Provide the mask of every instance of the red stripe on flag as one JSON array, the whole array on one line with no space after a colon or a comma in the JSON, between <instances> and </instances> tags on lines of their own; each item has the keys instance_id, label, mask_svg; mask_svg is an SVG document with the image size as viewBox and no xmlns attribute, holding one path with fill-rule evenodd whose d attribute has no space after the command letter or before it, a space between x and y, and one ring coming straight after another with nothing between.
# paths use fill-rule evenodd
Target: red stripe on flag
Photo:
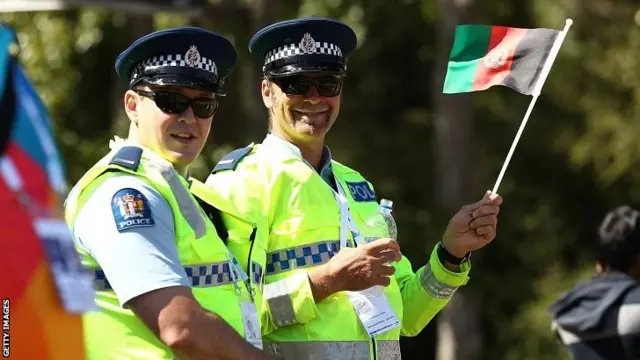
<instances>
[{"instance_id":1,"label":"red stripe on flag","mask_svg":"<svg viewBox=\"0 0 640 360\"><path fill-rule=\"evenodd\" d=\"M24 186L24 190L28 193L32 200L36 202L38 206L45 207L50 204L51 188L47 174L47 170L41 167L39 163L34 159L30 155L25 149L21 147L15 142L11 142L8 147L6 153L12 160L20 176ZM49 208L45 210L53 210Z\"/></svg>"},{"instance_id":2,"label":"red stripe on flag","mask_svg":"<svg viewBox=\"0 0 640 360\"><path fill-rule=\"evenodd\" d=\"M495 26L492 29L489 48L487 53L479 62L476 71L473 87L473 91L485 90L492 86L499 85L503 83L505 79L510 73L517 44L522 40L528 30L526 29Z\"/></svg>"},{"instance_id":3,"label":"red stripe on flag","mask_svg":"<svg viewBox=\"0 0 640 360\"><path fill-rule=\"evenodd\" d=\"M41 241L35 231L32 217L19 201L16 195L0 177L0 208L3 209L0 221L0 242L2 258L0 260L0 272L3 284L7 284L6 295L14 299L19 298L31 280L32 273L40 262L44 261L45 257ZM8 145L6 154L16 168L25 191L34 205L34 210L40 209L47 211L53 210L48 207L50 202L51 190L45 171L21 148L14 141Z\"/></svg>"},{"instance_id":4,"label":"red stripe on flag","mask_svg":"<svg viewBox=\"0 0 640 360\"><path fill-rule=\"evenodd\" d=\"M13 193L0 177L0 206L3 210L0 219L0 252L2 256L0 260L0 278L3 285L3 296L17 301L23 294L30 282L34 272L39 264L44 258L44 253L40 241L33 228L32 220Z\"/></svg>"}]
</instances>

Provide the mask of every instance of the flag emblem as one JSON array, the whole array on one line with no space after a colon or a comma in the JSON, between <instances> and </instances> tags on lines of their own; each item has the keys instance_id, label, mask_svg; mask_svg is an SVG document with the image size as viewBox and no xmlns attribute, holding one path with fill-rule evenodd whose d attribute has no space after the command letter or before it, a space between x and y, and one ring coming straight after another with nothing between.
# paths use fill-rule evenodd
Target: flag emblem
<instances>
[{"instance_id":1,"label":"flag emblem","mask_svg":"<svg viewBox=\"0 0 640 360\"><path fill-rule=\"evenodd\" d=\"M503 66L507 62L508 51L502 48L494 48L484 59L484 65L488 68L493 69L497 69Z\"/></svg>"}]
</instances>

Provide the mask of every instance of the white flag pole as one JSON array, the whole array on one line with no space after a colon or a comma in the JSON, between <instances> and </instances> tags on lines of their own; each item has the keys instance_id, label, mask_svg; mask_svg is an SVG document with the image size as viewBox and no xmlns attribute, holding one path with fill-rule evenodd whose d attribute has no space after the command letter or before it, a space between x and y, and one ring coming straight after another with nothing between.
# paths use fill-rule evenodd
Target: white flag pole
<instances>
[{"instance_id":1,"label":"white flag pole","mask_svg":"<svg viewBox=\"0 0 640 360\"><path fill-rule=\"evenodd\" d=\"M502 180L517 145L534 107L538 97L554 62L565 38L568 31L573 22L572 19L567 19L564 29L559 34L554 43L544 64L539 77L532 93L532 99L508 153L497 180L493 188L492 193L496 193Z\"/></svg>"}]
</instances>

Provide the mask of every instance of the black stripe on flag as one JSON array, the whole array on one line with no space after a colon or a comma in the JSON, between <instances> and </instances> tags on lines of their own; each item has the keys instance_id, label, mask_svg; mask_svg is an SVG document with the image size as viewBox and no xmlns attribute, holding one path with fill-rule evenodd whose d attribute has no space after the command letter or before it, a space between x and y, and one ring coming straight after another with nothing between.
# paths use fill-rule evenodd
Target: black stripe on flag
<instances>
[{"instance_id":1,"label":"black stripe on flag","mask_svg":"<svg viewBox=\"0 0 640 360\"><path fill-rule=\"evenodd\" d=\"M542 70L543 66L560 31L540 28L541 29L530 29L517 44L514 54L510 72L503 82L504 85L524 94L531 95Z\"/></svg>"}]
</instances>

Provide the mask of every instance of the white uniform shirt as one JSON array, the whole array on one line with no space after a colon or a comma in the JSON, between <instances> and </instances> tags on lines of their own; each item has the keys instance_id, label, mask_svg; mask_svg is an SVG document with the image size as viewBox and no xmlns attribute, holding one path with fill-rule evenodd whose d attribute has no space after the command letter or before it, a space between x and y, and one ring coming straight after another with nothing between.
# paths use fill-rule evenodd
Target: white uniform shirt
<instances>
[{"instance_id":1,"label":"white uniform shirt","mask_svg":"<svg viewBox=\"0 0 640 360\"><path fill-rule=\"evenodd\" d=\"M133 298L151 291L172 286L191 286L177 252L172 211L167 202L159 192L138 177L124 173L111 176L98 186L87 201L76 218L73 228L74 237L98 263L122 306Z\"/></svg>"}]
</instances>

